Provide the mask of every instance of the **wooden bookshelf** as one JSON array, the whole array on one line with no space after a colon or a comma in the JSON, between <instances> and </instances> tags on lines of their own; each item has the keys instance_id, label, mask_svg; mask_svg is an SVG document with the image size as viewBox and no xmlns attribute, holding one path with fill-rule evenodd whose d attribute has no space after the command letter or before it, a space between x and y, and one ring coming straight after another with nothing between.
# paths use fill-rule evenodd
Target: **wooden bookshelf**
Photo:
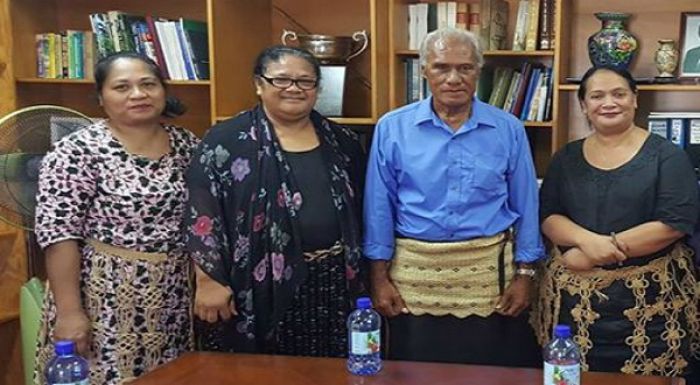
<instances>
[{"instance_id":1,"label":"wooden bookshelf","mask_svg":"<svg viewBox=\"0 0 700 385\"><path fill-rule=\"evenodd\" d=\"M390 0L389 37L389 50L391 54L389 60L390 98L390 107L395 108L405 104L406 84L406 70L403 61L409 58L415 58L419 56L419 51L408 49L408 5L418 2L413 0ZM527 129L537 169L539 175L543 174L551 156L558 148L558 126L553 115L553 121L539 122L524 121L523 124ZM519 67L524 62L528 61L542 63L552 67L554 79L558 79L556 72L556 65L557 49L551 50L521 51L505 50L488 50L483 52L486 66L500 66ZM519 0L507 0L509 6L506 39L506 47L511 47ZM555 86L552 95L554 102L559 91ZM479 0L466 0L470 4L479 3ZM557 0L556 9L562 0ZM552 114L556 114L556 109L552 108ZM558 41L554 46L559 47Z\"/></svg>"},{"instance_id":2,"label":"wooden bookshelf","mask_svg":"<svg viewBox=\"0 0 700 385\"><path fill-rule=\"evenodd\" d=\"M629 1L619 0L557 0L558 14L556 30L561 32L557 37L560 48L555 58L559 80L555 114L557 138L556 149L569 141L584 137L591 132L581 111L575 92L578 88L578 84L566 84L565 78L580 76L591 66L587 51L587 38L600 29L600 22L593 14L601 11L626 12L632 15L627 24L627 28L638 40L639 50L629 69L633 76L643 78L656 76L658 72L655 68L653 57L658 45L656 40L664 38L673 39L679 44L681 12L700 12L700 3L696 0L637 0L632 6ZM650 111L699 111L700 107L697 101L700 97L700 84L639 84L639 89L637 118L636 123L645 128L647 124L646 117Z\"/></svg>"},{"instance_id":3,"label":"wooden bookshelf","mask_svg":"<svg viewBox=\"0 0 700 385\"><path fill-rule=\"evenodd\" d=\"M326 0L179 0L157 1L127 0L102 0L98 2L79 0L7 0L11 20L12 64L13 91L17 96L11 109L39 103L64 105L92 116L101 116L102 112L87 87L94 86L93 80L75 79L36 79L35 34L69 29L90 30L89 14L117 10L136 15L152 15L176 20L181 17L206 22L208 27L210 64L210 79L199 81L180 80L167 82L174 94L182 99L189 109L187 113L175 121L201 135L221 116L232 116L257 104L252 74L254 59L263 48L280 42L282 29L290 29L300 33L312 33L350 36L354 31L366 30L370 40L367 50L348 64L348 78L346 84L344 116L338 120L347 124L374 124L380 115L388 110L387 34L383 26L388 16L386 2L381 0L357 0L333 3L331 11Z\"/></svg>"}]
</instances>

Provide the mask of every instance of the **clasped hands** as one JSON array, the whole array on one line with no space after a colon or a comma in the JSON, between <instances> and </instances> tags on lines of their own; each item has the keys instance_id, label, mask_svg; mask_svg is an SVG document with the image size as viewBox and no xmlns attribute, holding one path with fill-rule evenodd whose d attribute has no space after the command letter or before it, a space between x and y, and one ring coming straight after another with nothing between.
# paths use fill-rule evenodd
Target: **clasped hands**
<instances>
[{"instance_id":1,"label":"clasped hands","mask_svg":"<svg viewBox=\"0 0 700 385\"><path fill-rule=\"evenodd\" d=\"M592 269L597 266L601 266L624 262L628 258L629 248L627 244L617 238L613 235L592 234L584 239L579 245L570 249L563 254L564 265L569 269L575 271L587 271Z\"/></svg>"}]
</instances>

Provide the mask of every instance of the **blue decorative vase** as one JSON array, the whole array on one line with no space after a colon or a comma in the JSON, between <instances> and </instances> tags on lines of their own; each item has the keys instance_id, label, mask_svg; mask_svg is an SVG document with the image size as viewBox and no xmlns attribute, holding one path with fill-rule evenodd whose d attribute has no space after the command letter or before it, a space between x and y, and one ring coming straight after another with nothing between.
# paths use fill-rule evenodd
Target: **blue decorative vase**
<instances>
[{"instance_id":1,"label":"blue decorative vase","mask_svg":"<svg viewBox=\"0 0 700 385\"><path fill-rule=\"evenodd\" d=\"M605 65L610 65L622 69L627 69L629 65L635 56L638 48L637 39L629 32L625 28L624 22L629 18L629 14L625 13L611 12L595 13L595 15L602 23L602 28L597 32L589 37L588 42L588 47L589 57L594 66Z\"/></svg>"}]
</instances>

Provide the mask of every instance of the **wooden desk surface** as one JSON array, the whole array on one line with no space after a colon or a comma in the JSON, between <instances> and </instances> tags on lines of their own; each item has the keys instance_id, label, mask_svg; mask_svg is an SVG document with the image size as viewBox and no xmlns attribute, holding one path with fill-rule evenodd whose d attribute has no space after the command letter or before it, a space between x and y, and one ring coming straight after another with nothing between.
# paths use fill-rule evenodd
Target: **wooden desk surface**
<instances>
[{"instance_id":1,"label":"wooden desk surface","mask_svg":"<svg viewBox=\"0 0 700 385\"><path fill-rule=\"evenodd\" d=\"M365 377L352 375L347 372L344 359L212 353L195 352L186 354L174 361L161 367L129 384L132 385L465 385L469 384L482 385L539 385L543 384L542 371L535 369L504 368L500 367L409 362L405 361L385 361L383 370L376 376ZM679 380L659 377L632 376L607 373L582 373L582 385L681 385Z\"/></svg>"}]
</instances>

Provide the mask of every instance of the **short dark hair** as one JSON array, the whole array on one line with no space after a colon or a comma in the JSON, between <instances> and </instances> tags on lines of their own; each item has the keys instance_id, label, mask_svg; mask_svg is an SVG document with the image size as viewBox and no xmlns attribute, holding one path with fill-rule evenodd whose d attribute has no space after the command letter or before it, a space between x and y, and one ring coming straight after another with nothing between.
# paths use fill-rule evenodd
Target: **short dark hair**
<instances>
[{"instance_id":1,"label":"short dark hair","mask_svg":"<svg viewBox=\"0 0 700 385\"><path fill-rule=\"evenodd\" d=\"M116 52L100 59L95 66L94 73L96 93L101 95L105 82L111 71L113 63L117 60L121 59L138 60L146 64L149 70L159 81L166 91L166 102L165 107L161 114L162 116L171 117L175 117L184 114L186 110L186 106L177 98L168 94L168 88L163 74L159 66L152 60L146 56L135 52Z\"/></svg>"},{"instance_id":2,"label":"short dark hair","mask_svg":"<svg viewBox=\"0 0 700 385\"><path fill-rule=\"evenodd\" d=\"M590 77L599 71L605 70L610 71L618 75L624 79L633 93L637 94L637 87L636 82L630 73L625 69L624 69L610 65L600 65L589 68L583 76L577 94L579 101L584 101L587 89L587 82Z\"/></svg>"},{"instance_id":3,"label":"short dark hair","mask_svg":"<svg viewBox=\"0 0 700 385\"><path fill-rule=\"evenodd\" d=\"M309 51L300 48L281 45L275 45L264 49L256 58L253 70L253 76L261 76L266 72L268 64L272 62L279 62L282 57L287 56L295 56L305 60L313 67L318 82L321 81L320 64L317 58L312 55Z\"/></svg>"}]
</instances>

